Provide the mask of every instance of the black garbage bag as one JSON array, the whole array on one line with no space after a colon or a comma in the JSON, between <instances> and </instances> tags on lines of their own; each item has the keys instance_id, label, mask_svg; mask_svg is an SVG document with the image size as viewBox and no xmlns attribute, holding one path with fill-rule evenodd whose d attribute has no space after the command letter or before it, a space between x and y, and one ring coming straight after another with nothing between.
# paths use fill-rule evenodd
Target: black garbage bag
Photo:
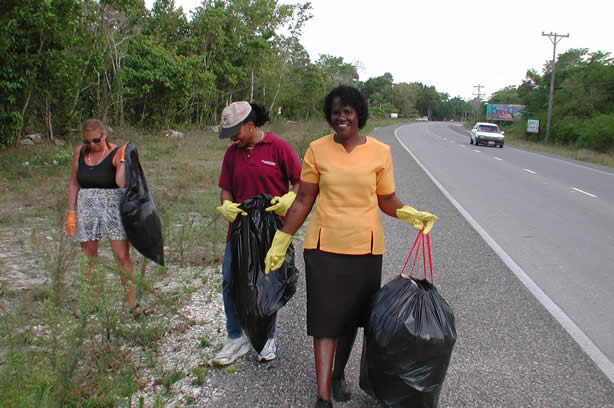
<instances>
[{"instance_id":1,"label":"black garbage bag","mask_svg":"<svg viewBox=\"0 0 614 408\"><path fill-rule=\"evenodd\" d=\"M152 196L148 189L147 183L138 157L138 153L135 145L129 142L125 148L126 188L120 203L120 217L129 242L140 253L145 257L163 266L164 260L162 230L159 214Z\"/></svg>"},{"instance_id":2,"label":"black garbage bag","mask_svg":"<svg viewBox=\"0 0 614 408\"><path fill-rule=\"evenodd\" d=\"M376 398L386 407L437 408L440 393L456 339L455 319L452 309L429 281L412 279L399 276L380 289L375 296L369 321L365 329L360 376L360 387L368 393Z\"/></svg>"},{"instance_id":3,"label":"black garbage bag","mask_svg":"<svg viewBox=\"0 0 614 408\"><path fill-rule=\"evenodd\" d=\"M281 217L273 212L266 212L265 208L270 206L271 195L263 194L246 199L239 207L247 212L247 216L238 215L232 226L230 239L232 255L232 278L233 304L238 314L241 326L256 351L260 352L267 341L276 317L277 311L287 303L296 291L298 276L298 271L295 265L293 245L289 247L282 267L265 275L264 270L264 258L271 245L275 233L283 224Z\"/></svg>"}]
</instances>

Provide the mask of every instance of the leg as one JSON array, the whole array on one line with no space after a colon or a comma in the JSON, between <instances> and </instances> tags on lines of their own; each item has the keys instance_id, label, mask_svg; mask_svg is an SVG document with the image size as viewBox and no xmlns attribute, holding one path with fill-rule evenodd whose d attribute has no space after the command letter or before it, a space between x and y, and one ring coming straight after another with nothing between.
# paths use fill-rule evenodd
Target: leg
<instances>
[{"instance_id":1,"label":"leg","mask_svg":"<svg viewBox=\"0 0 614 408\"><path fill-rule=\"evenodd\" d=\"M344 373L345 368L349 359L357 331L356 327L351 334L337 338L337 343L334 362L334 367L331 382L331 387L333 398L337 401L347 401L351 399L351 394L345 380Z\"/></svg>"},{"instance_id":2,"label":"leg","mask_svg":"<svg viewBox=\"0 0 614 408\"><path fill-rule=\"evenodd\" d=\"M353 332L349 335L344 336L337 338L336 347L335 357L334 362L334 368L332 374L333 377L344 377L344 371L350 356L351 352L357 333L356 327Z\"/></svg>"},{"instance_id":3,"label":"leg","mask_svg":"<svg viewBox=\"0 0 614 408\"><path fill-rule=\"evenodd\" d=\"M336 339L332 338L314 338L314 349L316 372L316 376L318 392L318 397L329 402L331 398L330 392L332 368L334 355L335 353Z\"/></svg>"},{"instance_id":4,"label":"leg","mask_svg":"<svg viewBox=\"0 0 614 408\"><path fill-rule=\"evenodd\" d=\"M230 242L227 242L226 245L222 264L223 284L223 295L224 307L226 318L226 322L227 334L230 339L236 339L242 336L242 329L241 329L238 315L235 310L232 301L232 255Z\"/></svg>"},{"instance_id":5,"label":"leg","mask_svg":"<svg viewBox=\"0 0 614 408\"><path fill-rule=\"evenodd\" d=\"M89 240L91 241L81 242L80 245L84 253L88 259L87 270L85 274L86 279L91 288L92 284L91 280L91 276L94 266L96 260L98 256L98 241L94 240ZM95 287L95 301L98 297L99 293L98 287Z\"/></svg>"},{"instance_id":6,"label":"leg","mask_svg":"<svg viewBox=\"0 0 614 408\"><path fill-rule=\"evenodd\" d=\"M120 276L122 285L126 291L126 298L130 309L134 311L136 307L136 292L134 282L134 272L130 256L130 248L127 240L110 240L111 247L119 265L121 274ZM139 311L135 311L135 313L139 313Z\"/></svg>"},{"instance_id":7,"label":"leg","mask_svg":"<svg viewBox=\"0 0 614 408\"><path fill-rule=\"evenodd\" d=\"M80 245L84 253L88 259L88 270L87 277L91 273L91 269L93 268L94 261L98 256L98 241L92 240L91 241L81 242Z\"/></svg>"}]
</instances>

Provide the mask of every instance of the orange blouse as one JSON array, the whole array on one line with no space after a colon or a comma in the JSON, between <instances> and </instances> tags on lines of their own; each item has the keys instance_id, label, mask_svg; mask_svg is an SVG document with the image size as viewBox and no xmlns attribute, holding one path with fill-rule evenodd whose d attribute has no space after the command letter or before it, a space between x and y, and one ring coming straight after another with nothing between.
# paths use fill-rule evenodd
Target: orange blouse
<instances>
[{"instance_id":1,"label":"orange blouse","mask_svg":"<svg viewBox=\"0 0 614 408\"><path fill-rule=\"evenodd\" d=\"M303 243L304 249L315 249L319 246L321 251L343 254L383 254L385 250L383 229L380 217L377 196L395 193L393 163L389 146L369 136L366 137L366 143L355 147L349 154L341 144L335 142L332 134L316 140L311 143L304 157L300 180L319 185L319 193L316 199L314 212L307 228Z\"/></svg>"}]
</instances>

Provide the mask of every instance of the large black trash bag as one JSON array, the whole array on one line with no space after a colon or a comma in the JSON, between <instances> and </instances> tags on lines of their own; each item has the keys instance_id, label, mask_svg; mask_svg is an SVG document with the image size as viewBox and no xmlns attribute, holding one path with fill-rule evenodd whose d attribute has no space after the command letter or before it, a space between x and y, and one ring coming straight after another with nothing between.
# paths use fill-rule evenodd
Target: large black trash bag
<instances>
[{"instance_id":1,"label":"large black trash bag","mask_svg":"<svg viewBox=\"0 0 614 408\"><path fill-rule=\"evenodd\" d=\"M159 214L153 198L149 192L144 174L140 164L136 147L133 143L128 143L125 150L126 188L120 203L120 212L121 220L129 241L143 256L163 266L164 260L162 230Z\"/></svg>"},{"instance_id":2,"label":"large black trash bag","mask_svg":"<svg viewBox=\"0 0 614 408\"><path fill-rule=\"evenodd\" d=\"M456 339L455 318L451 308L438 292L434 285L426 280L409 279L399 276L380 289L375 296L369 321L365 329L360 377L360 387L368 393L376 398L386 407L431 408L437 407L440 393Z\"/></svg>"},{"instance_id":3,"label":"large black trash bag","mask_svg":"<svg viewBox=\"0 0 614 408\"><path fill-rule=\"evenodd\" d=\"M273 212L266 212L265 208L270 206L271 195L263 194L246 199L239 207L247 212L247 216L238 215L232 226L230 241L232 254L232 278L233 304L239 316L241 326L256 351L260 352L267 341L276 317L277 311L286 304L296 291L298 273L294 259L294 249L292 245L288 248L283 266L267 275L264 274L264 258L271 245L275 233L283 224L281 217Z\"/></svg>"}]
</instances>

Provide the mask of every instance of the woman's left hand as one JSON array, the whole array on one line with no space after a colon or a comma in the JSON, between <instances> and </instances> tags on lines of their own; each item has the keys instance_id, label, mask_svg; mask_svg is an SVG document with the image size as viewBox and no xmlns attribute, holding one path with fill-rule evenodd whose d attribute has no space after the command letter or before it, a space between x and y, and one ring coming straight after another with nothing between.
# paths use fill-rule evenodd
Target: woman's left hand
<instances>
[{"instance_id":1,"label":"woman's left hand","mask_svg":"<svg viewBox=\"0 0 614 408\"><path fill-rule=\"evenodd\" d=\"M406 205L396 210L396 214L398 218L411 225L416 229L423 232L425 236L430 232L433 227L435 221L438 217L428 212L424 211L418 211L414 208Z\"/></svg>"},{"instance_id":2,"label":"woman's left hand","mask_svg":"<svg viewBox=\"0 0 614 408\"><path fill-rule=\"evenodd\" d=\"M288 210L292 205L296 197L296 193L291 191L280 197L276 195L271 201L272 206L267 207L265 210L266 212L274 211L281 216L285 216Z\"/></svg>"}]
</instances>

